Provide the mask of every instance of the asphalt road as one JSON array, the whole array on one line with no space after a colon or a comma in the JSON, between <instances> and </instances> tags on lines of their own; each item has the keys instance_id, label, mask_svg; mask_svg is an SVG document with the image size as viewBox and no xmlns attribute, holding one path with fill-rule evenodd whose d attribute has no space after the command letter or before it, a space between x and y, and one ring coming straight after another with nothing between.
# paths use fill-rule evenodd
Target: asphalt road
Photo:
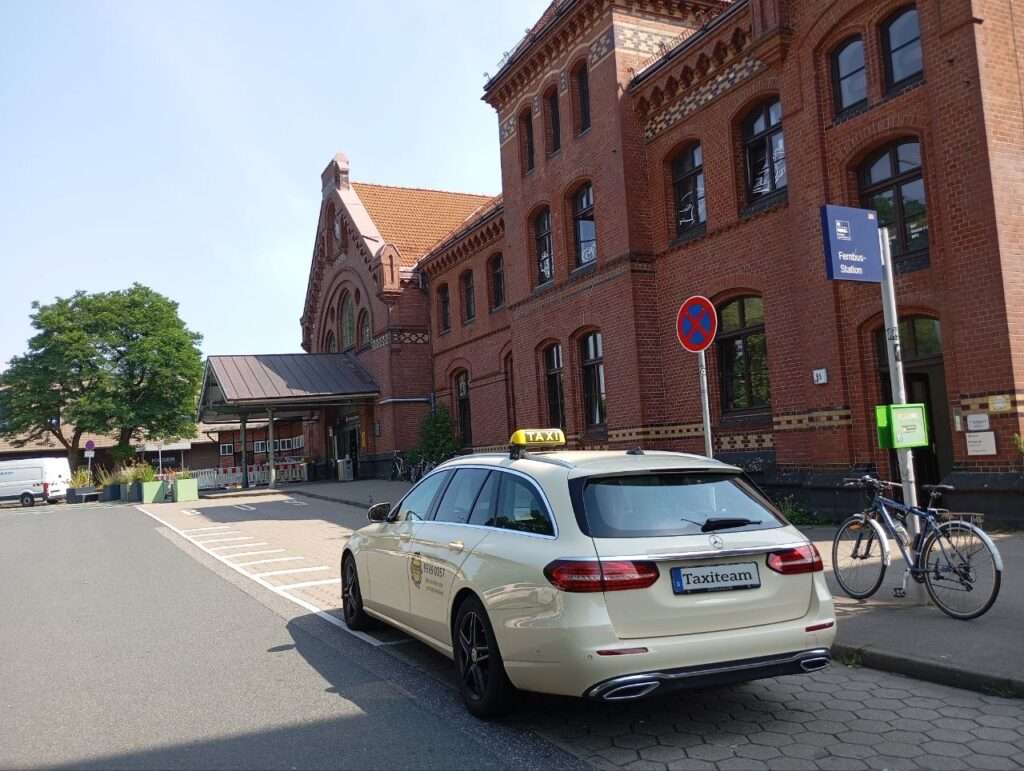
<instances>
[{"instance_id":1,"label":"asphalt road","mask_svg":"<svg viewBox=\"0 0 1024 771\"><path fill-rule=\"evenodd\" d=\"M375 649L254 585L200 553L187 553L161 525L125 505L110 508L10 510L0 512L0 767L149 768L575 768L579 762L522 726L483 724L466 715L453 690L379 648Z\"/></svg>"}]
</instances>

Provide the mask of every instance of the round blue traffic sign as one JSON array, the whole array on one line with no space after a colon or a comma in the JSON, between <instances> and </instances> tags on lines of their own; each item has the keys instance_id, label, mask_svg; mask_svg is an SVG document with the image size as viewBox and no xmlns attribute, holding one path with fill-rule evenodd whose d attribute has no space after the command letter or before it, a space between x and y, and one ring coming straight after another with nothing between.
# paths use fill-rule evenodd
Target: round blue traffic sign
<instances>
[{"instance_id":1,"label":"round blue traffic sign","mask_svg":"<svg viewBox=\"0 0 1024 771\"><path fill-rule=\"evenodd\" d=\"M678 339L683 348L692 353L698 353L709 347L714 340L718 325L717 314L713 304L704 296L697 295L689 297L681 306L677 316L676 330Z\"/></svg>"}]
</instances>

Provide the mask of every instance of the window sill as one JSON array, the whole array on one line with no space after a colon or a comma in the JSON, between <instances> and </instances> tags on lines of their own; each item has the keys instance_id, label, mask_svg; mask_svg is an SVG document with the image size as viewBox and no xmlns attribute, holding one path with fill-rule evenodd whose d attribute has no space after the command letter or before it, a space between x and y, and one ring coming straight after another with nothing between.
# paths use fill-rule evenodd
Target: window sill
<instances>
[{"instance_id":1,"label":"window sill","mask_svg":"<svg viewBox=\"0 0 1024 771\"><path fill-rule=\"evenodd\" d=\"M489 313L494 314L503 311L507 308L503 302L501 305L493 306L495 307L490 308Z\"/></svg>"},{"instance_id":2,"label":"window sill","mask_svg":"<svg viewBox=\"0 0 1024 771\"><path fill-rule=\"evenodd\" d=\"M581 138L589 134L592 128L592 124L584 129L576 133L576 138Z\"/></svg>"},{"instance_id":3,"label":"window sill","mask_svg":"<svg viewBox=\"0 0 1024 771\"><path fill-rule=\"evenodd\" d=\"M887 86L883 99L884 102L895 98L921 85L925 82L923 72L901 81Z\"/></svg>"},{"instance_id":4,"label":"window sill","mask_svg":"<svg viewBox=\"0 0 1024 771\"><path fill-rule=\"evenodd\" d=\"M705 222L684 231L669 242L669 247L676 247L698 239L704 237L707 232L707 226Z\"/></svg>"},{"instance_id":5,"label":"window sill","mask_svg":"<svg viewBox=\"0 0 1024 771\"><path fill-rule=\"evenodd\" d=\"M723 411L720 418L720 425L733 425L742 424L748 426L764 425L770 427L772 424L772 414L769 408L757 408L746 410Z\"/></svg>"},{"instance_id":6,"label":"window sill","mask_svg":"<svg viewBox=\"0 0 1024 771\"><path fill-rule=\"evenodd\" d=\"M450 327L445 329L440 330L438 336L441 337L448 335L452 332L451 328Z\"/></svg>"},{"instance_id":7,"label":"window sill","mask_svg":"<svg viewBox=\"0 0 1024 771\"><path fill-rule=\"evenodd\" d=\"M595 259L583 264L577 266L571 270L569 275L571 279L574 279L587 274L596 270L597 262L596 257Z\"/></svg>"},{"instance_id":8,"label":"window sill","mask_svg":"<svg viewBox=\"0 0 1024 771\"><path fill-rule=\"evenodd\" d=\"M845 109L834 116L832 123L833 127L840 125L856 117L869 111L871 107L869 100L864 100Z\"/></svg>"},{"instance_id":9,"label":"window sill","mask_svg":"<svg viewBox=\"0 0 1024 771\"><path fill-rule=\"evenodd\" d=\"M748 219L772 209L784 206L788 204L788 188L784 188L773 193L761 197L757 199L741 211L741 219Z\"/></svg>"},{"instance_id":10,"label":"window sill","mask_svg":"<svg viewBox=\"0 0 1024 771\"><path fill-rule=\"evenodd\" d=\"M474 322L476 317L475 316L473 317L468 319L464 319L462 322L462 327L468 327L472 326Z\"/></svg>"},{"instance_id":11,"label":"window sill","mask_svg":"<svg viewBox=\"0 0 1024 771\"><path fill-rule=\"evenodd\" d=\"M551 160L560 157L561 153L561 147L560 147L552 151L546 153L546 159Z\"/></svg>"},{"instance_id":12,"label":"window sill","mask_svg":"<svg viewBox=\"0 0 1024 771\"><path fill-rule=\"evenodd\" d=\"M535 296L542 294L548 291L554 287L554 280L552 279L544 283L536 285L532 290L532 294Z\"/></svg>"}]
</instances>

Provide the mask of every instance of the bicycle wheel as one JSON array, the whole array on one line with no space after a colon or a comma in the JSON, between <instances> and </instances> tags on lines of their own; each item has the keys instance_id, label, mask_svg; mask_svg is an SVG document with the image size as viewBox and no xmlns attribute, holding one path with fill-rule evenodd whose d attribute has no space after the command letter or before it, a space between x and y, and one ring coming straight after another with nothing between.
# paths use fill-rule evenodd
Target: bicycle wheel
<instances>
[{"instance_id":1,"label":"bicycle wheel","mask_svg":"<svg viewBox=\"0 0 1024 771\"><path fill-rule=\"evenodd\" d=\"M967 523L953 521L942 524L937 532L932 530L923 546L920 565L924 570L925 585L931 598L940 609L951 617L962 620L973 619L985 613L995 601L1001 585L1001 560L992 542L976 527Z\"/></svg>"},{"instance_id":2,"label":"bicycle wheel","mask_svg":"<svg viewBox=\"0 0 1024 771\"><path fill-rule=\"evenodd\" d=\"M883 550L875 529L863 515L854 515L843 522L835 536L832 548L832 561L833 573L842 590L850 597L856 599L864 599L874 594L878 589L883 581L886 569Z\"/></svg>"}]
</instances>

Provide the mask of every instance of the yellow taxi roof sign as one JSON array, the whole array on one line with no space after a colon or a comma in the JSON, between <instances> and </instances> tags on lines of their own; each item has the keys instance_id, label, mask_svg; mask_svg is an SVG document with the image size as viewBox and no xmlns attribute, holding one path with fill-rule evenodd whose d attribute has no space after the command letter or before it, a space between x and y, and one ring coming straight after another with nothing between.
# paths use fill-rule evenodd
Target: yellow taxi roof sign
<instances>
[{"instance_id":1,"label":"yellow taxi roof sign","mask_svg":"<svg viewBox=\"0 0 1024 771\"><path fill-rule=\"evenodd\" d=\"M557 429L520 429L514 432L510 440L510 445L522 447L561 446L566 443L564 431Z\"/></svg>"}]
</instances>

